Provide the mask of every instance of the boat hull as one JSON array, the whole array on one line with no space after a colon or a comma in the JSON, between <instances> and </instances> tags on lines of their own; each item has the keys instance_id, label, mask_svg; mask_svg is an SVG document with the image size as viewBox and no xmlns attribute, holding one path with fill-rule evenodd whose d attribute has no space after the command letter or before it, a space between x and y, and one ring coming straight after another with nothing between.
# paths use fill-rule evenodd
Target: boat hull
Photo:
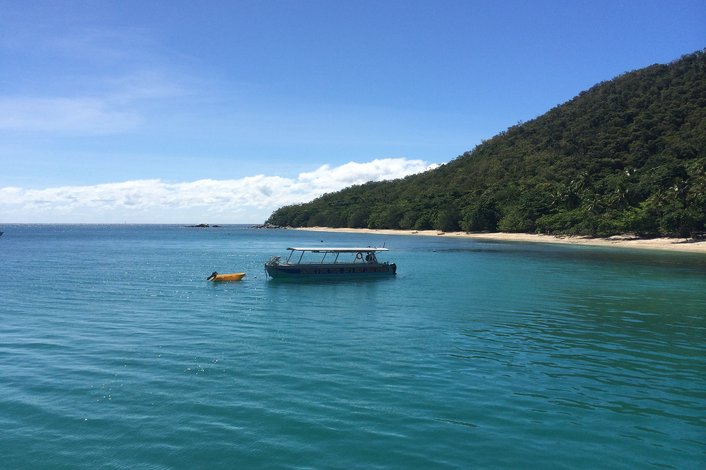
<instances>
[{"instance_id":1,"label":"boat hull","mask_svg":"<svg viewBox=\"0 0 706 470\"><path fill-rule=\"evenodd\" d=\"M359 263L353 264L335 263L337 264L295 264L289 265L285 264L271 265L265 265L267 274L274 279L358 279L388 277L396 275L396 265L384 263L363 265Z\"/></svg>"},{"instance_id":2,"label":"boat hull","mask_svg":"<svg viewBox=\"0 0 706 470\"><path fill-rule=\"evenodd\" d=\"M235 273L219 274L211 275L208 280L213 282L236 281L240 281L245 275L244 271L243 273Z\"/></svg>"}]
</instances>

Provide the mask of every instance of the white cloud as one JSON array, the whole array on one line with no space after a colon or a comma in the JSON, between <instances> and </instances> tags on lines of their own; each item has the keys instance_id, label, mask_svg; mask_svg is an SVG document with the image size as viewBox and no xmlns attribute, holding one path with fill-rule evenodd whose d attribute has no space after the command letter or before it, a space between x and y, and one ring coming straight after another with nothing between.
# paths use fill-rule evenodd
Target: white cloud
<instances>
[{"instance_id":1,"label":"white cloud","mask_svg":"<svg viewBox=\"0 0 706 470\"><path fill-rule=\"evenodd\" d=\"M312 172L299 174L298 181L308 184L320 191L327 192L333 191L356 184L360 184L370 181L391 180L429 169L435 165L430 166L420 160L408 160L401 158L395 159L377 159L367 163L350 162L332 169L329 165L324 165Z\"/></svg>"},{"instance_id":2,"label":"white cloud","mask_svg":"<svg viewBox=\"0 0 706 470\"><path fill-rule=\"evenodd\" d=\"M5 222L75 222L117 223L125 221L133 222L178 223L208 220L215 223L245 223L262 221L275 209L284 205L308 201L324 193L338 190L354 184L399 178L436 167L421 160L396 159L378 159L364 163L350 162L337 167L324 165L314 171L299 174L297 178L259 175L229 180L204 179L191 182L170 183L159 180L139 180L83 186L69 186L40 189L27 189L15 187L0 188L0 210Z\"/></svg>"}]
</instances>

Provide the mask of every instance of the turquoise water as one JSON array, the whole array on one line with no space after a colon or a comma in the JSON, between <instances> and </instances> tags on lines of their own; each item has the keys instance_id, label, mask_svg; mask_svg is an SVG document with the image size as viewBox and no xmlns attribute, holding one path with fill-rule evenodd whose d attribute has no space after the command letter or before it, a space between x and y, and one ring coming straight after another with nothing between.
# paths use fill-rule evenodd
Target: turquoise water
<instances>
[{"instance_id":1,"label":"turquoise water","mask_svg":"<svg viewBox=\"0 0 706 470\"><path fill-rule=\"evenodd\" d=\"M704 468L706 457L706 256L463 240L440 237L383 236L252 229L241 226L201 229L172 226L54 226L4 225L0 251L0 468L334 468L625 468ZM263 265L270 255L284 255L288 246L322 244L330 245L382 245L391 249L384 259L398 264L398 275L391 279L330 283L282 283L265 279ZM204 281L212 271L247 271L244 282L216 284Z\"/></svg>"}]
</instances>

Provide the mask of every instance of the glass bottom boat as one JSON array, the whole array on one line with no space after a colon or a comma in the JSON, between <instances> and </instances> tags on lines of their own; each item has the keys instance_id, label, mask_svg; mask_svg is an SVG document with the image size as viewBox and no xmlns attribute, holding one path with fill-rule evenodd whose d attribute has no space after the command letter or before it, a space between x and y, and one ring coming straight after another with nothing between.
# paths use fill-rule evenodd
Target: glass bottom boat
<instances>
[{"instance_id":1,"label":"glass bottom boat","mask_svg":"<svg viewBox=\"0 0 706 470\"><path fill-rule=\"evenodd\" d=\"M372 247L362 248L332 248L308 247L306 248L286 248L291 251L286 261L282 261L281 257L275 256L271 257L265 265L266 274L274 279L328 279L361 278L394 276L396 272L396 264L378 261L377 254L389 250L385 248ZM321 255L321 259L311 255Z\"/></svg>"}]
</instances>

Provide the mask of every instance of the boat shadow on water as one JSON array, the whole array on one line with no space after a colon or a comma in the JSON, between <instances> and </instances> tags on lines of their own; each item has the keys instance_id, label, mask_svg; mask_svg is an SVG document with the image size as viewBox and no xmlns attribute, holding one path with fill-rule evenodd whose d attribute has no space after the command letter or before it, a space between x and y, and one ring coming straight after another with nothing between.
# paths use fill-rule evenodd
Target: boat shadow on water
<instances>
[{"instance_id":1,"label":"boat shadow on water","mask_svg":"<svg viewBox=\"0 0 706 470\"><path fill-rule=\"evenodd\" d=\"M389 282L393 281L397 278L394 276L380 276L376 277L354 278L344 278L336 277L324 278L318 277L296 278L269 278L266 283L267 287L278 287L298 284L311 285L334 285L339 284L344 285L367 285L376 283Z\"/></svg>"}]
</instances>

